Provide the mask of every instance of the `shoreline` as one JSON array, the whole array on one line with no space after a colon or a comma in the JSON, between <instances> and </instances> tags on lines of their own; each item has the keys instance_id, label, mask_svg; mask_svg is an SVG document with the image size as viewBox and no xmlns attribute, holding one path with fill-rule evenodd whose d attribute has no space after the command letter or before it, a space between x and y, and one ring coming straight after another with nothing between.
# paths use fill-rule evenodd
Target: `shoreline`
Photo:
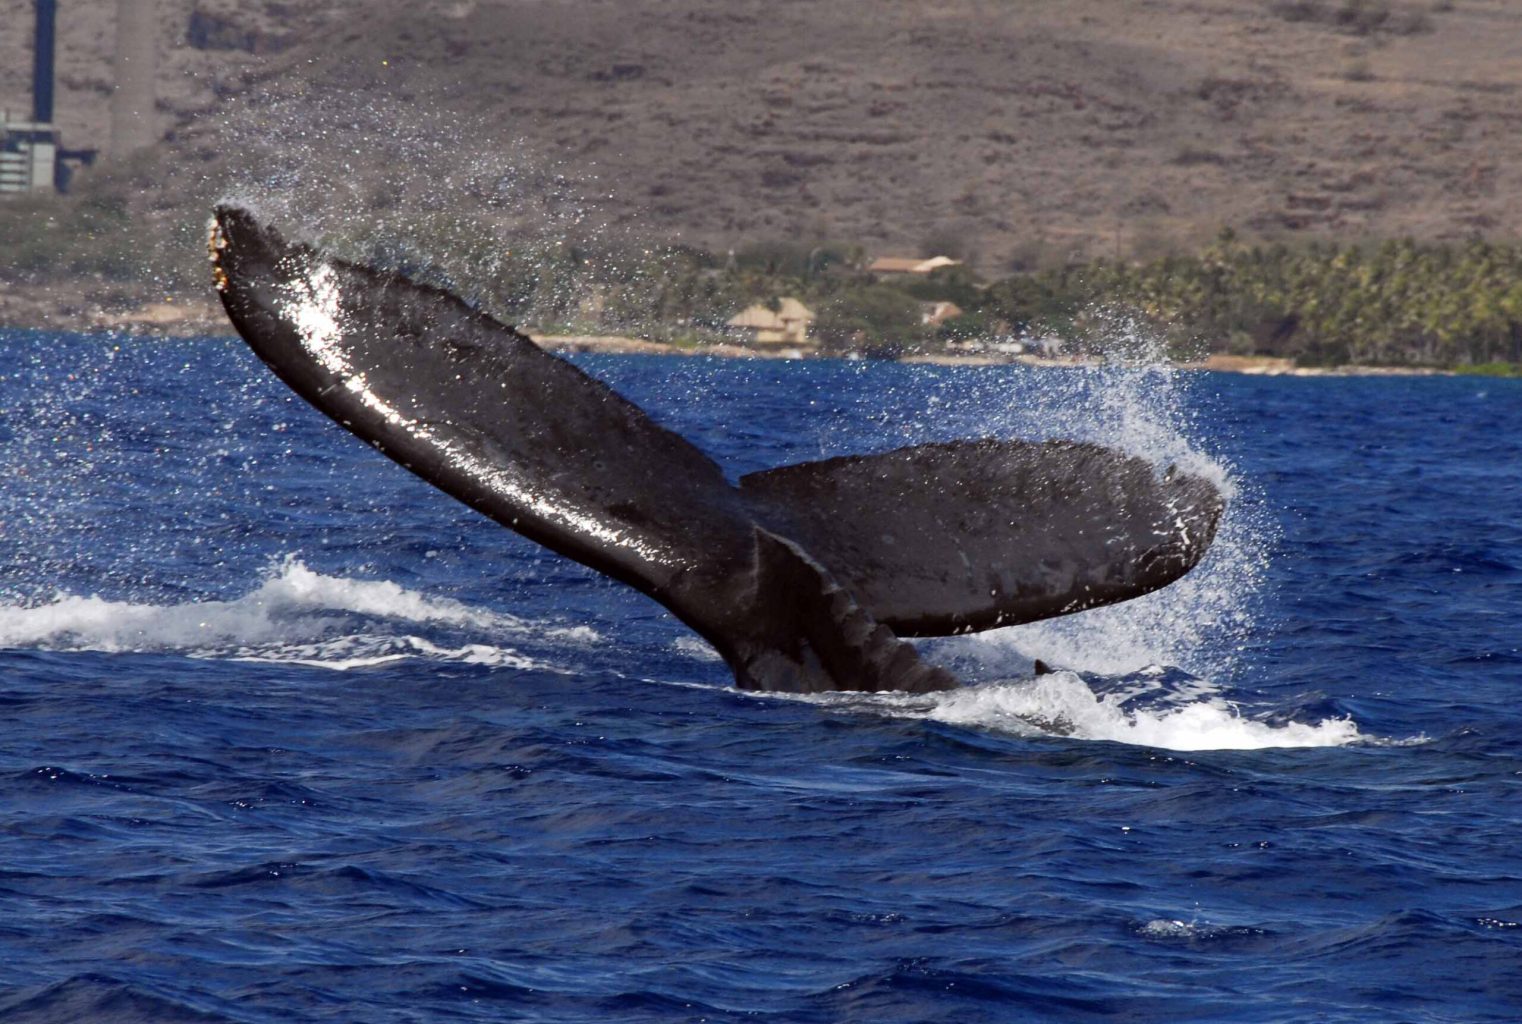
<instances>
[{"instance_id":1,"label":"shoreline","mask_svg":"<svg viewBox=\"0 0 1522 1024\"><path fill-rule=\"evenodd\" d=\"M93 303L63 304L13 292L0 294L0 329L119 334L152 334L176 338L230 336L230 329L220 305L204 300L176 301L173 296L118 312ZM525 332L537 344L550 351L579 354L655 355L776 360L822 358L817 349L791 348L762 349L727 342L688 347L618 335L566 335ZM1281 377L1407 377L1458 376L1460 371L1430 367L1351 365L1302 368L1286 358L1220 355L1171 364L1175 369ZM1092 368L1103 364L1101 360L1084 357L1049 357L976 353L930 352L903 356L890 361L908 364L964 367L1017 365L1044 368Z\"/></svg>"}]
</instances>

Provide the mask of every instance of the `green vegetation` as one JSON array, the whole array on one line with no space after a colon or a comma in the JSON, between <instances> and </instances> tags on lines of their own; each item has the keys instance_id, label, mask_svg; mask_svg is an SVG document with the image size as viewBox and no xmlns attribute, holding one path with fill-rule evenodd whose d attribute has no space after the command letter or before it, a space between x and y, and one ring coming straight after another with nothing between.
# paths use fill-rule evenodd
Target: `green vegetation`
<instances>
[{"instance_id":1,"label":"green vegetation","mask_svg":"<svg viewBox=\"0 0 1522 1024\"><path fill-rule=\"evenodd\" d=\"M0 236L6 240L0 255L0 279L9 281L66 276L91 277L116 283L140 279L154 254L145 251L142 243L133 238L130 213L124 195L104 190L91 193L70 204L57 203L50 196L8 198L0 207Z\"/></svg>"},{"instance_id":2,"label":"green vegetation","mask_svg":"<svg viewBox=\"0 0 1522 1024\"><path fill-rule=\"evenodd\" d=\"M1467 367L1522 363L1522 245L1474 241L1462 244L1419 244L1405 239L1368 246L1248 245L1226 231L1199 255L1169 257L1140 264L1107 261L1018 275L983 284L962 268L947 268L926 277L879 281L839 263L815 274L752 276L742 270L719 273L721 291L741 303L794 294L821 313L815 330L827 346L912 348L1023 334L1059 335L1071 350L1105 351L1107 332L1094 328L1112 312L1137 313L1182 357L1212 352L1292 358L1304 365L1365 365ZM964 313L934 329L921 326L917 301L954 301Z\"/></svg>"},{"instance_id":3,"label":"green vegetation","mask_svg":"<svg viewBox=\"0 0 1522 1024\"><path fill-rule=\"evenodd\" d=\"M1182 358L1213 352L1291 358L1303 365L1351 364L1461 368L1476 373L1515 373L1522 364L1522 243L1420 243L1404 240L1365 245L1252 245L1226 231L1201 252L1136 263L1112 260L1019 273L986 283L962 266L880 280L865 272L862 248L829 241L756 244L722 258L699 250L600 238L593 242L525 236L509 251L498 240L515 236L471 216L436 210L388 216L386 237L404 242L377 240L364 218L339 220L323 241L345 256L390 266L421 280L451 288L508 321L567 332L624 334L690 346L732 339L725 322L745 305L795 296L817 313L812 335L825 350L891 355L1029 336L1061 338L1066 351L1105 355L1122 332L1107 329L1116 316L1138 317ZM204 284L203 226L131 208L132 182L102 178L74 197L14 197L0 204L0 281L12 284L77 282L120 303L135 289L145 298L170 290L193 292ZM923 323L923 303L954 302L962 313L934 327Z\"/></svg>"},{"instance_id":4,"label":"green vegetation","mask_svg":"<svg viewBox=\"0 0 1522 1024\"><path fill-rule=\"evenodd\" d=\"M1424 245L1405 240L1370 246L1247 246L1226 233L1199 256L1169 258L1141 266L1103 263L1087 268L1082 280L1086 298L1133 306L1167 330L1173 341L1201 338L1215 351L1293 357L1302 364L1469 366L1494 362L1522 362L1522 245L1475 241L1459 245Z\"/></svg>"},{"instance_id":5,"label":"green vegetation","mask_svg":"<svg viewBox=\"0 0 1522 1024\"><path fill-rule=\"evenodd\" d=\"M820 314L814 330L824 347L886 352L1028 334L1061 336L1069 349L1104 353L1107 333L1094 327L1110 313L1138 313L1180 357L1215 352L1294 358L1299 364L1464 367L1522 363L1522 245L1474 241L1462 244L1419 244L1405 239L1370 246L1248 245L1227 231L1197 256L1171 256L1140 264L1106 261L1022 274L983 284L960 266L925 276L877 281L842 259L809 271L805 260L773 257L762 269L742 262L721 270L698 260L682 265L664 261L641 283L670 298L666 309L703 328L719 329L728 309L794 294ZM920 324L919 302L952 300L963 314L931 329ZM681 297L697 290L711 298L700 313ZM698 290L689 278L694 273L706 283Z\"/></svg>"},{"instance_id":6,"label":"green vegetation","mask_svg":"<svg viewBox=\"0 0 1522 1024\"><path fill-rule=\"evenodd\" d=\"M823 347L838 350L860 350L886 357L895 356L922 343L919 303L903 290L886 284L865 284L843 289L823 304L813 330Z\"/></svg>"},{"instance_id":7,"label":"green vegetation","mask_svg":"<svg viewBox=\"0 0 1522 1024\"><path fill-rule=\"evenodd\" d=\"M1522 377L1522 363L1492 362L1493 363L1474 364L1455 368L1456 372L1467 375L1509 377Z\"/></svg>"}]
</instances>

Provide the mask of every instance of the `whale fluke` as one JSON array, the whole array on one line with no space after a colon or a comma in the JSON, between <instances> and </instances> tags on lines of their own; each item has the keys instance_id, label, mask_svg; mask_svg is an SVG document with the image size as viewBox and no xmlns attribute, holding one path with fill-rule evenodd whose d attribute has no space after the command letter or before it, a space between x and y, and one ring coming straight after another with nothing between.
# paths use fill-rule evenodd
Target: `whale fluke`
<instances>
[{"instance_id":1,"label":"whale fluke","mask_svg":"<svg viewBox=\"0 0 1522 1024\"><path fill-rule=\"evenodd\" d=\"M851 456L769 470L740 478L740 488L762 519L809 550L879 619L901 635L936 636L1029 622L1124 600L1164 586L1190 570L1209 548L1222 507L1220 495L1207 480L1181 473L1161 480L1149 462L1092 444L1067 441L976 440L926 444L875 455Z\"/></svg>"},{"instance_id":2,"label":"whale fluke","mask_svg":"<svg viewBox=\"0 0 1522 1024\"><path fill-rule=\"evenodd\" d=\"M610 388L447 292L288 242L242 207L217 207L210 245L218 290L233 326L279 377L320 410L422 478L512 530L648 594L710 642L726 660L741 688L778 691L869 690L935 691L956 686L954 677L923 662L901 635L942 635L1043 618L1139 596L1183 576L1207 551L1224 505L1209 481L1179 472L1160 477L1145 460L1089 444L992 440L942 443L774 469L730 483L713 460Z\"/></svg>"}]
</instances>

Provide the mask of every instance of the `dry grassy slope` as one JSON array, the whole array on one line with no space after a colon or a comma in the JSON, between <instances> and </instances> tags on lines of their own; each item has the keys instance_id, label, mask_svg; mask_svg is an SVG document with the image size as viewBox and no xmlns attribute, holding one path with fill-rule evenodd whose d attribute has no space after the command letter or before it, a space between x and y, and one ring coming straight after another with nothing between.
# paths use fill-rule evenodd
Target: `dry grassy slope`
<instances>
[{"instance_id":1,"label":"dry grassy slope","mask_svg":"<svg viewBox=\"0 0 1522 1024\"><path fill-rule=\"evenodd\" d=\"M962 238L988 272L1078 254L1146 254L1204 238L1226 224L1267 236L1455 238L1476 234L1516 238L1522 228L1522 5L1507 0L1393 1L1397 12L1429 12L1430 32L1354 36L1323 23L1287 21L1268 0L951 0L933 5L907 0L503 0L310 4L200 4L257 29L262 48L289 36L295 46L272 56L188 48L183 30L194 0L158 0L165 17L165 117L183 139L201 135L190 122L222 93L243 88L243 70L281 72L256 87L288 94L321 85L377 87L410 103L420 119L440 107L482 117L507 145L516 138L563 165L589 167L613 190L605 216L718 249L760 238L835 238L862 242L874 251L911 250L934 235ZM102 133L112 0L74 0L63 12L60 112L71 143ZM30 3L0 0L6 27L0 58L0 103L24 105L28 64L14 56Z\"/></svg>"},{"instance_id":2,"label":"dry grassy slope","mask_svg":"<svg viewBox=\"0 0 1522 1024\"><path fill-rule=\"evenodd\" d=\"M199 49L188 44L187 33L193 12L201 11L214 25L219 18L246 31L251 48L265 54L317 26L338 4L299 5L259 0L152 0L160 20L159 107L164 129L205 108L219 90L238 87L244 67L258 64L261 58L252 52ZM111 58L115 42L116 0L61 0L58 13L56 119L64 131L65 145L76 147L104 146L109 132L109 108L113 77ZM29 114L31 107L31 51L33 35L33 0L0 0L0 107Z\"/></svg>"}]
</instances>

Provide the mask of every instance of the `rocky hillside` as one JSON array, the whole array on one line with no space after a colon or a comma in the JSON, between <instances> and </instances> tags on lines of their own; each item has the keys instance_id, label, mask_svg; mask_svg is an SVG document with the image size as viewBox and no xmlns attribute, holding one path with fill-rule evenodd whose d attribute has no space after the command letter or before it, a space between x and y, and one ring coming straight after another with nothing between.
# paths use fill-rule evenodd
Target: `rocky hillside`
<instances>
[{"instance_id":1,"label":"rocky hillside","mask_svg":"<svg viewBox=\"0 0 1522 1024\"><path fill-rule=\"evenodd\" d=\"M1522 223L1522 5L1504 0L1067 0L1063 3L879 0L428 0L156 0L162 23L161 111L164 140L154 151L117 166L141 215L199 222L206 191L242 157L228 132L278 109L267 143L342 150L343 107L374 102L365 117L396 122L401 136L393 153L364 150L332 184L375 192L426 151L446 164L450 147L517 155L560 170L602 221L720 251L768 240L844 239L876 252L955 249L989 274L1101 255L1140 257L1194 247L1228 224L1244 237L1361 239L1410 235L1422 240L1518 237ZM60 12L59 118L73 146L105 140L115 0L70 0ZM30 0L0 0L0 105L24 109L29 85ZM302 105L323 109L327 126L317 139L302 134Z\"/></svg>"}]
</instances>

